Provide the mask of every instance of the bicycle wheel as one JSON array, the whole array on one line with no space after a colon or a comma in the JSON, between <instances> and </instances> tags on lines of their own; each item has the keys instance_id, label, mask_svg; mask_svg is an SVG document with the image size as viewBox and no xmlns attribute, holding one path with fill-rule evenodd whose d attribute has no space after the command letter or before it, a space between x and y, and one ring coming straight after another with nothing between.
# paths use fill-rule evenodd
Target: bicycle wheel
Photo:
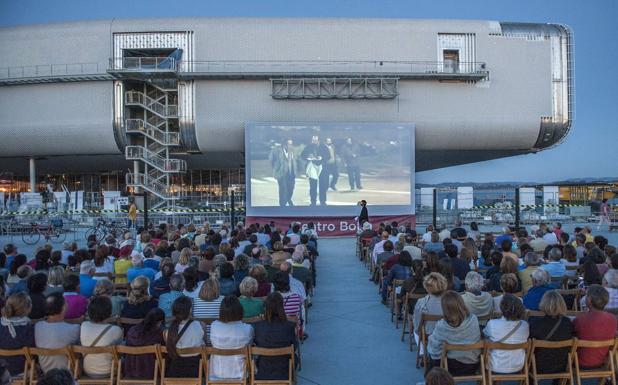
<instances>
[{"instance_id":1,"label":"bicycle wheel","mask_svg":"<svg viewBox=\"0 0 618 385\"><path fill-rule=\"evenodd\" d=\"M22 233L22 239L25 244L29 245L33 245L39 242L40 238L40 233L34 229L29 229Z\"/></svg>"},{"instance_id":2,"label":"bicycle wheel","mask_svg":"<svg viewBox=\"0 0 618 385\"><path fill-rule=\"evenodd\" d=\"M50 238L53 243L63 243L66 238L66 232L61 228L54 228L52 232L52 234L50 234Z\"/></svg>"},{"instance_id":3,"label":"bicycle wheel","mask_svg":"<svg viewBox=\"0 0 618 385\"><path fill-rule=\"evenodd\" d=\"M85 238L87 241L89 237L93 235L94 235L98 238L96 239L99 240L99 234L98 236L99 227L93 227L86 230L85 234Z\"/></svg>"}]
</instances>

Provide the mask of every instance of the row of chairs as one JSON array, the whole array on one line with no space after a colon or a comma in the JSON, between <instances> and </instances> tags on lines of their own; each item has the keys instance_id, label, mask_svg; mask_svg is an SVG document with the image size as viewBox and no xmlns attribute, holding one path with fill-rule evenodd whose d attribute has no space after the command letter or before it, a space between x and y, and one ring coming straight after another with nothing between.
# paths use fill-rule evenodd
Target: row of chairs
<instances>
[{"instance_id":1,"label":"row of chairs","mask_svg":"<svg viewBox=\"0 0 618 385\"><path fill-rule=\"evenodd\" d=\"M616 385L616 376L615 369L618 365L618 339L598 341L581 340L574 338L569 340L557 341L548 341L532 339L520 344L506 344L483 340L474 344L460 345L444 343L440 363L441 367L448 370L448 351L459 351L480 350L479 361L479 369L476 374L464 376L453 376L455 382L464 382L475 381L484 385L502 381L517 381L529 385L531 378L534 385L538 385L541 380L559 380L562 385L567 382L571 385L576 381L578 385L582 385L582 379L601 379L602 385L607 378L611 379L612 385ZM495 372L488 366L489 354L492 349L505 350L525 350L524 366L520 372L504 374ZM555 373L539 373L535 356L539 349L568 349L567 361L563 371ZM580 366L577 351L581 348L608 348L608 354L605 362L601 367L593 369L584 369Z\"/></svg>"},{"instance_id":2,"label":"row of chairs","mask_svg":"<svg viewBox=\"0 0 618 385\"><path fill-rule=\"evenodd\" d=\"M262 348L251 346L235 349L219 349L205 346L197 348L178 349L178 354L183 356L188 355L199 356L199 367L197 377L188 378L166 377L166 362L167 350L165 346L157 345L135 347L120 345L115 346L99 347L69 346L58 349L26 348L11 350L0 350L0 357L23 357L25 361L23 376L13 379L12 385L36 385L40 371L37 362L38 358L42 356L63 356L67 357L69 369L72 373L76 382L82 385L201 385L217 384L234 385L265 385L270 384L293 385L295 378L294 345L282 348ZM242 377L238 379L224 379L210 380L209 365L210 360L213 355L224 356L244 356L245 362ZM288 357L288 378L284 380L259 380L255 379L256 369L256 358L261 356L280 357ZM155 369L151 378L137 379L124 376L123 371L123 358L132 355L148 355L152 357ZM84 373L82 361L84 356L89 354L109 354L112 358L110 376L103 378L95 377L89 377Z\"/></svg>"}]
</instances>

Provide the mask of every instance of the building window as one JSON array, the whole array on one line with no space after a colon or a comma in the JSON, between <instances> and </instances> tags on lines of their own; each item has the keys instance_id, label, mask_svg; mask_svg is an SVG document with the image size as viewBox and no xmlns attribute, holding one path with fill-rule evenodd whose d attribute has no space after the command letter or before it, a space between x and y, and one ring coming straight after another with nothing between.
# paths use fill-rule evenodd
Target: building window
<instances>
[{"instance_id":1,"label":"building window","mask_svg":"<svg viewBox=\"0 0 618 385\"><path fill-rule=\"evenodd\" d=\"M475 34L462 34L440 33L437 38L437 49L438 71L448 73L471 73L476 71L476 57Z\"/></svg>"}]
</instances>

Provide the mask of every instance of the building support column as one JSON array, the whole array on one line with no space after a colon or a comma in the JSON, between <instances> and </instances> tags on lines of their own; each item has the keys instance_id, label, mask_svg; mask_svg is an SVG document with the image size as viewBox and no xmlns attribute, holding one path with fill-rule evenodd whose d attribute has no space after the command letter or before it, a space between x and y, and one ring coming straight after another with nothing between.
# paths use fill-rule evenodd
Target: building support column
<instances>
[{"instance_id":1,"label":"building support column","mask_svg":"<svg viewBox=\"0 0 618 385\"><path fill-rule=\"evenodd\" d=\"M35 157L34 159L33 157L29 159L29 165L30 185L30 192L35 194L36 190L36 164Z\"/></svg>"},{"instance_id":2,"label":"building support column","mask_svg":"<svg viewBox=\"0 0 618 385\"><path fill-rule=\"evenodd\" d=\"M138 176L140 172L139 161L135 160L133 163L133 168L134 168L133 172L134 176L134 183L137 184ZM134 193L141 193L141 190L138 186L134 187Z\"/></svg>"}]
</instances>

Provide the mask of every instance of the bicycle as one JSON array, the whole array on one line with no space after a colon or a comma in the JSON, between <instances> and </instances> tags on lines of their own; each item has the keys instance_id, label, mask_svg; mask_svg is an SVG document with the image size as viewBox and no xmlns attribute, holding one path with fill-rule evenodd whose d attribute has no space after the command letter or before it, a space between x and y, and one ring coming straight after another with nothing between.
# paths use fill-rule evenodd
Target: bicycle
<instances>
[{"instance_id":1,"label":"bicycle","mask_svg":"<svg viewBox=\"0 0 618 385\"><path fill-rule=\"evenodd\" d=\"M127 227L125 223L121 221L107 221L103 218L98 218L96 225L89 229L85 232L85 236L86 240L93 235L95 236L97 241L102 241L109 233L116 238L121 235L127 231Z\"/></svg>"},{"instance_id":2,"label":"bicycle","mask_svg":"<svg viewBox=\"0 0 618 385\"><path fill-rule=\"evenodd\" d=\"M32 222L30 228L25 230L22 234L22 239L25 244L29 245L33 245L39 242L42 235L46 242L61 243L66 239L66 233L63 229L62 219L52 219L49 225L45 226Z\"/></svg>"}]
</instances>

